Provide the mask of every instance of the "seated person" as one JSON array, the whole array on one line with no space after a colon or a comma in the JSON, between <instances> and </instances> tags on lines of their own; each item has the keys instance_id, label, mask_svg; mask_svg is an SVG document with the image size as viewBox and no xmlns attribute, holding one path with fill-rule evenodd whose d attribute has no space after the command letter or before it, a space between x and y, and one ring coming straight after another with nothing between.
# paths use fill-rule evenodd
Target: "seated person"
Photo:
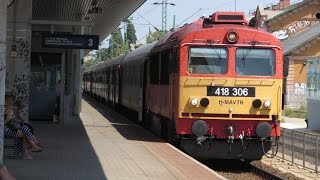
<instances>
[{"instance_id":1,"label":"seated person","mask_svg":"<svg viewBox=\"0 0 320 180\"><path fill-rule=\"evenodd\" d=\"M42 147L42 146L39 141L37 137L34 134L34 130L32 126L28 123L19 115L18 111L24 108L25 107L23 102L21 100L17 100L14 104L14 106L17 112L16 114L18 122L28 127L33 135L34 140L37 145L41 147Z\"/></svg>"},{"instance_id":2,"label":"seated person","mask_svg":"<svg viewBox=\"0 0 320 180\"><path fill-rule=\"evenodd\" d=\"M33 152L38 152L42 151L42 148L38 146L35 142L33 135L30 130L30 128L19 121L17 117L17 110L15 105L14 104L14 98L10 97L7 97L5 107L6 105L5 113L4 132L5 136L15 137L14 138L14 153L13 158L18 158L22 155L23 160L24 159L32 159L32 158L28 153L27 148L27 144L28 142L31 146Z\"/></svg>"},{"instance_id":3,"label":"seated person","mask_svg":"<svg viewBox=\"0 0 320 180\"><path fill-rule=\"evenodd\" d=\"M16 178L15 178L11 175L9 171L5 165L1 165L0 170L0 179L3 180L16 180Z\"/></svg>"}]
</instances>

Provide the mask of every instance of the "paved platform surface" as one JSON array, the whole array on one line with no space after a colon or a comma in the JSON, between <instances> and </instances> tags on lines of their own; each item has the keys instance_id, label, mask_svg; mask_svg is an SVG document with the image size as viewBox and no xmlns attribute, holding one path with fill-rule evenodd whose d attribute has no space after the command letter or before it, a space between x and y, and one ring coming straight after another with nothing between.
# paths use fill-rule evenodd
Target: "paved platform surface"
<instances>
[{"instance_id":1,"label":"paved platform surface","mask_svg":"<svg viewBox=\"0 0 320 180\"><path fill-rule=\"evenodd\" d=\"M292 129L302 129L307 128L307 123L306 125L305 119L297 118L292 118L284 116L283 119L285 120L281 123L281 127L283 128Z\"/></svg>"},{"instance_id":2,"label":"paved platform surface","mask_svg":"<svg viewBox=\"0 0 320 180\"><path fill-rule=\"evenodd\" d=\"M84 98L82 108L81 116L73 118L63 125L54 124L50 122L31 122L35 128L38 135L45 147L43 152L37 153L32 153L34 160L29 160L11 159L12 149L9 143L5 148L5 154L4 161L10 171L17 179L28 180L57 180L120 179L208 179L224 179L220 175L199 163L170 145L164 142L135 124L113 113L105 107L95 103L88 98Z\"/></svg>"}]
</instances>

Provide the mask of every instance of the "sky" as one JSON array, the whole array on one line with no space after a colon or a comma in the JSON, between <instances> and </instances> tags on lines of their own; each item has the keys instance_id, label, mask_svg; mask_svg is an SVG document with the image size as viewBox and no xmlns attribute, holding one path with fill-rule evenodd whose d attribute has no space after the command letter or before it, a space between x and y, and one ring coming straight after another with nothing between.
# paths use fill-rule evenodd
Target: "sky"
<instances>
[{"instance_id":1,"label":"sky","mask_svg":"<svg viewBox=\"0 0 320 180\"><path fill-rule=\"evenodd\" d=\"M173 17L175 14L175 24L177 27L181 26L186 23L190 23L198 19L202 16L206 16L210 15L216 11L241 11L247 14L252 10L256 9L257 5L261 5L264 7L269 4L275 4L279 2L279 0L167 0L167 3L174 3L175 6L171 5L167 5L167 31L173 27ZM153 32L155 31L155 27L161 30L162 28L162 5L155 5L152 3L161 3L163 0L147 0L139 9L130 16L135 27L138 41L141 40L147 36L149 32L149 28ZM105 46L107 46L107 42L101 43ZM122 23L119 27L123 27Z\"/></svg>"}]
</instances>

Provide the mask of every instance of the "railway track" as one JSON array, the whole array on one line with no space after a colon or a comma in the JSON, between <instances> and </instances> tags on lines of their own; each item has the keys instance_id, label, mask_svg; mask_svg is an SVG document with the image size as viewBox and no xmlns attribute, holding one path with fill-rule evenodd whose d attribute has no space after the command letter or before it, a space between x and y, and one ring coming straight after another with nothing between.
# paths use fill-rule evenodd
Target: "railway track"
<instances>
[{"instance_id":1,"label":"railway track","mask_svg":"<svg viewBox=\"0 0 320 180\"><path fill-rule=\"evenodd\" d=\"M284 173L277 170L269 166L263 164L259 161L255 161L250 163L239 160L209 160L201 161L200 159L200 162L207 166L221 175L228 179L238 180L247 179L262 180L266 179L271 180L296 179L300 179L295 176L289 173Z\"/></svg>"},{"instance_id":2,"label":"railway track","mask_svg":"<svg viewBox=\"0 0 320 180\"><path fill-rule=\"evenodd\" d=\"M261 168L261 167L256 166L249 163L245 163L250 167L248 168L252 169L252 172L266 179L275 180L280 180L287 179L279 175L273 174L272 172L266 171L267 170Z\"/></svg>"}]
</instances>

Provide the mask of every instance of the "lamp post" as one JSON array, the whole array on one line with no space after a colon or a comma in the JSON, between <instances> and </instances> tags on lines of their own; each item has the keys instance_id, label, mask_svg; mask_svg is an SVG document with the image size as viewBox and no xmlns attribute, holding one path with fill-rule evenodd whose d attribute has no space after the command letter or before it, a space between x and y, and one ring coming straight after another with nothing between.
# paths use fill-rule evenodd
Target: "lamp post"
<instances>
[{"instance_id":1,"label":"lamp post","mask_svg":"<svg viewBox=\"0 0 320 180\"><path fill-rule=\"evenodd\" d=\"M161 3L162 7L162 31L165 32L167 31L167 5L177 6L175 5L177 4L172 3L168 3L167 0L162 0L162 2L160 3L152 3L155 5L160 5Z\"/></svg>"}]
</instances>

